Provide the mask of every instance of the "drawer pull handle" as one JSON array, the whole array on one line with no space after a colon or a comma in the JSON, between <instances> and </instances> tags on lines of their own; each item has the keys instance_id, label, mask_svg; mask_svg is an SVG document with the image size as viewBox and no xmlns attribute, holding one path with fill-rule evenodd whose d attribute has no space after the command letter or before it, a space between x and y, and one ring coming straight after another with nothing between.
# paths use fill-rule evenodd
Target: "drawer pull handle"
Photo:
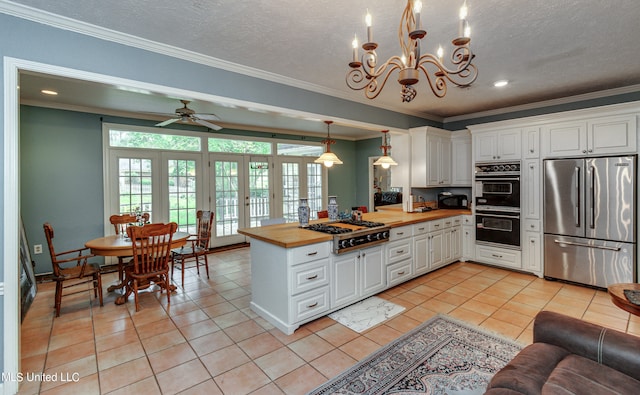
<instances>
[{"instance_id":1,"label":"drawer pull handle","mask_svg":"<svg viewBox=\"0 0 640 395\"><path fill-rule=\"evenodd\" d=\"M405 273L405 271L401 271L403 272L398 272L398 275L404 275Z\"/></svg>"},{"instance_id":2,"label":"drawer pull handle","mask_svg":"<svg viewBox=\"0 0 640 395\"><path fill-rule=\"evenodd\" d=\"M404 253L404 250L399 250L395 253L400 254Z\"/></svg>"},{"instance_id":3,"label":"drawer pull handle","mask_svg":"<svg viewBox=\"0 0 640 395\"><path fill-rule=\"evenodd\" d=\"M403 232L397 232L397 235L402 235L405 233Z\"/></svg>"},{"instance_id":4,"label":"drawer pull handle","mask_svg":"<svg viewBox=\"0 0 640 395\"><path fill-rule=\"evenodd\" d=\"M318 302L316 302L312 304L307 306L307 308L313 308L317 306L318 304Z\"/></svg>"},{"instance_id":5,"label":"drawer pull handle","mask_svg":"<svg viewBox=\"0 0 640 395\"><path fill-rule=\"evenodd\" d=\"M417 229L420 231L426 230L424 229L426 228L422 227Z\"/></svg>"},{"instance_id":6,"label":"drawer pull handle","mask_svg":"<svg viewBox=\"0 0 640 395\"><path fill-rule=\"evenodd\" d=\"M493 257L498 258L503 258L503 256L501 255L496 254L492 254Z\"/></svg>"},{"instance_id":7,"label":"drawer pull handle","mask_svg":"<svg viewBox=\"0 0 640 395\"><path fill-rule=\"evenodd\" d=\"M318 254L318 252L316 251L308 253L307 252L307 256L313 256Z\"/></svg>"},{"instance_id":8,"label":"drawer pull handle","mask_svg":"<svg viewBox=\"0 0 640 395\"><path fill-rule=\"evenodd\" d=\"M312 276L307 277L307 280L313 280L319 277L318 276L317 274Z\"/></svg>"}]
</instances>

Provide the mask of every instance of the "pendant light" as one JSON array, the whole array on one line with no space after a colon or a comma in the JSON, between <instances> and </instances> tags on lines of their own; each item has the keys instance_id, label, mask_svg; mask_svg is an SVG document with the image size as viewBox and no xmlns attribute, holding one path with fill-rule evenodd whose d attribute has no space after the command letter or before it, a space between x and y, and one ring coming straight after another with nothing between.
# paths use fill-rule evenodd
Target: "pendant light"
<instances>
[{"instance_id":1,"label":"pendant light","mask_svg":"<svg viewBox=\"0 0 640 395\"><path fill-rule=\"evenodd\" d=\"M377 160L372 165L378 165L387 170L390 166L395 166L399 164L393 160L388 154L388 150L392 147L387 143L387 136L388 130L383 130L383 143L380 147L383 151L383 155Z\"/></svg>"},{"instance_id":2,"label":"pendant light","mask_svg":"<svg viewBox=\"0 0 640 395\"><path fill-rule=\"evenodd\" d=\"M321 141L326 145L326 151L319 157L313 163L320 163L327 167L331 167L335 164L344 164L335 154L330 151L330 145L335 143L335 140L330 138L330 126L334 121L324 121L327 125L327 138Z\"/></svg>"}]
</instances>

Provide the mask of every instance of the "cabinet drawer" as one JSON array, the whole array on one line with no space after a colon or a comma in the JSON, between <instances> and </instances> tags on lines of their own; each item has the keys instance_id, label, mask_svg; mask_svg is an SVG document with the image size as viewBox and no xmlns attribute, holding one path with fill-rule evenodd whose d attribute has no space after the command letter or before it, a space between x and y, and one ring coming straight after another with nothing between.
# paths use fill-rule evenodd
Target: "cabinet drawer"
<instances>
[{"instance_id":1,"label":"cabinet drawer","mask_svg":"<svg viewBox=\"0 0 640 395\"><path fill-rule=\"evenodd\" d=\"M389 242L387 246L387 251L388 263L394 263L412 257L412 246L411 239L404 239L393 242Z\"/></svg>"},{"instance_id":2,"label":"cabinet drawer","mask_svg":"<svg viewBox=\"0 0 640 395\"><path fill-rule=\"evenodd\" d=\"M387 286L390 287L399 284L408 280L412 277L412 260L411 259L404 261L391 265L387 266Z\"/></svg>"},{"instance_id":3,"label":"cabinet drawer","mask_svg":"<svg viewBox=\"0 0 640 395\"><path fill-rule=\"evenodd\" d=\"M289 252L291 258L289 261L294 265L328 257L330 252L330 242L326 242L324 243L320 243L314 244L293 248Z\"/></svg>"},{"instance_id":4,"label":"cabinet drawer","mask_svg":"<svg viewBox=\"0 0 640 395\"><path fill-rule=\"evenodd\" d=\"M521 253L520 251L497 248L481 245L476 245L476 259L481 262L489 263L514 268L521 268Z\"/></svg>"},{"instance_id":5,"label":"cabinet drawer","mask_svg":"<svg viewBox=\"0 0 640 395\"><path fill-rule=\"evenodd\" d=\"M538 220L525 220L524 225L524 229L525 231L529 231L540 232L541 227L540 222L542 221Z\"/></svg>"},{"instance_id":6,"label":"cabinet drawer","mask_svg":"<svg viewBox=\"0 0 640 395\"><path fill-rule=\"evenodd\" d=\"M450 218L446 218L442 219L443 226L446 230L446 228L450 228L454 226L455 218L457 217L448 217Z\"/></svg>"},{"instance_id":7,"label":"cabinet drawer","mask_svg":"<svg viewBox=\"0 0 640 395\"><path fill-rule=\"evenodd\" d=\"M326 285L329 283L329 258L324 259L294 266L290 269L291 281L291 295L295 295L302 292Z\"/></svg>"},{"instance_id":8,"label":"cabinet drawer","mask_svg":"<svg viewBox=\"0 0 640 395\"><path fill-rule=\"evenodd\" d=\"M423 223L418 223L413 225L413 235L416 236L423 234L429 233L429 229L428 222L421 222Z\"/></svg>"},{"instance_id":9,"label":"cabinet drawer","mask_svg":"<svg viewBox=\"0 0 640 395\"><path fill-rule=\"evenodd\" d=\"M445 227L444 226L443 220L437 220L433 221L429 221L428 224L429 228L429 232L431 232L441 230Z\"/></svg>"},{"instance_id":10,"label":"cabinet drawer","mask_svg":"<svg viewBox=\"0 0 640 395\"><path fill-rule=\"evenodd\" d=\"M475 227L475 224L473 215L463 215L462 217L462 221L463 225L471 225Z\"/></svg>"},{"instance_id":11,"label":"cabinet drawer","mask_svg":"<svg viewBox=\"0 0 640 395\"><path fill-rule=\"evenodd\" d=\"M413 234L413 229L411 225L406 226L399 227L395 228L390 229L390 241L411 237Z\"/></svg>"},{"instance_id":12,"label":"cabinet drawer","mask_svg":"<svg viewBox=\"0 0 640 395\"><path fill-rule=\"evenodd\" d=\"M300 294L291 298L291 306L292 310L291 312L292 322L298 322L325 312L329 310L329 304L330 296L329 287L328 286L315 290L314 290Z\"/></svg>"}]
</instances>

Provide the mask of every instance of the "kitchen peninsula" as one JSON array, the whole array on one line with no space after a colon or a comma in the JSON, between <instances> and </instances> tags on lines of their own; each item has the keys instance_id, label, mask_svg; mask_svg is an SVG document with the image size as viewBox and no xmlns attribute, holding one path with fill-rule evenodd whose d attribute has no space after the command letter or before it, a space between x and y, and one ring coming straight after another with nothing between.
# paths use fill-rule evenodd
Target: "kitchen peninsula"
<instances>
[{"instance_id":1,"label":"kitchen peninsula","mask_svg":"<svg viewBox=\"0 0 640 395\"><path fill-rule=\"evenodd\" d=\"M292 334L301 324L318 318L396 285L458 260L462 254L462 226L465 221L471 223L470 210L437 210L421 213L408 213L400 211L390 210L363 214L363 221L383 224L387 232L388 241L366 245L343 252L336 249L333 235L302 228L296 223L280 224L261 227L240 229L238 232L251 238L252 310L286 334ZM328 220L323 219L311 222L331 224Z\"/></svg>"}]
</instances>

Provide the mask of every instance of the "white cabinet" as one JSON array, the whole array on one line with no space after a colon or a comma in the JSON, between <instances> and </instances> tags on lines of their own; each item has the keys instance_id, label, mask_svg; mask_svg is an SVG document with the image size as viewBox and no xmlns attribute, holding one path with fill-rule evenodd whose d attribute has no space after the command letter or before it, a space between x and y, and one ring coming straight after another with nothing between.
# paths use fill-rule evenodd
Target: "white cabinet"
<instances>
[{"instance_id":1,"label":"white cabinet","mask_svg":"<svg viewBox=\"0 0 640 395\"><path fill-rule=\"evenodd\" d=\"M542 126L542 153L544 157L555 157L635 153L637 149L637 124L635 115L621 115L562 122Z\"/></svg>"},{"instance_id":2,"label":"white cabinet","mask_svg":"<svg viewBox=\"0 0 640 395\"><path fill-rule=\"evenodd\" d=\"M476 247L476 260L480 262L498 265L499 266L510 268L520 269L522 265L521 258L521 251L502 248L477 244Z\"/></svg>"},{"instance_id":3,"label":"white cabinet","mask_svg":"<svg viewBox=\"0 0 640 395\"><path fill-rule=\"evenodd\" d=\"M525 219L540 219L541 217L542 204L541 173L541 165L539 159L531 159L529 160L525 160L521 169L522 185L522 193L523 191L521 202L522 213Z\"/></svg>"},{"instance_id":4,"label":"white cabinet","mask_svg":"<svg viewBox=\"0 0 640 395\"><path fill-rule=\"evenodd\" d=\"M382 257L382 247L378 246L356 251L334 256L332 260L332 270L331 307L332 309L346 305L386 289L386 275Z\"/></svg>"},{"instance_id":5,"label":"white cabinet","mask_svg":"<svg viewBox=\"0 0 640 395\"><path fill-rule=\"evenodd\" d=\"M543 276L542 265L542 236L540 232L530 231L526 231L524 239L523 252L523 269L533 273L541 277Z\"/></svg>"},{"instance_id":6,"label":"white cabinet","mask_svg":"<svg viewBox=\"0 0 640 395\"><path fill-rule=\"evenodd\" d=\"M472 186L472 142L470 133L466 130L452 132L451 139L452 164L451 165L451 186Z\"/></svg>"},{"instance_id":7,"label":"white cabinet","mask_svg":"<svg viewBox=\"0 0 640 395\"><path fill-rule=\"evenodd\" d=\"M414 234L413 241L413 274L416 276L423 274L429 271L429 256L428 252L429 250L428 229L427 222L414 224L413 233Z\"/></svg>"},{"instance_id":8,"label":"white cabinet","mask_svg":"<svg viewBox=\"0 0 640 395\"><path fill-rule=\"evenodd\" d=\"M461 236L462 250L462 254L461 261L473 260L475 255L475 226L474 217L471 215L463 215L462 217Z\"/></svg>"},{"instance_id":9,"label":"white cabinet","mask_svg":"<svg viewBox=\"0 0 640 395\"><path fill-rule=\"evenodd\" d=\"M536 158L540 157L540 127L528 127L523 129L523 156L527 159Z\"/></svg>"},{"instance_id":10,"label":"white cabinet","mask_svg":"<svg viewBox=\"0 0 640 395\"><path fill-rule=\"evenodd\" d=\"M400 227L390 229L390 241L385 245L387 264L386 278L388 287L394 286L410 279L414 275L413 267L414 257L413 232L414 230L412 224Z\"/></svg>"},{"instance_id":11,"label":"white cabinet","mask_svg":"<svg viewBox=\"0 0 640 395\"><path fill-rule=\"evenodd\" d=\"M410 129L411 139L411 187L423 187L446 186L451 185L451 132L431 127Z\"/></svg>"},{"instance_id":12,"label":"white cabinet","mask_svg":"<svg viewBox=\"0 0 640 395\"><path fill-rule=\"evenodd\" d=\"M521 159L521 153L522 129L509 129L507 130L480 132L473 135L474 158L476 162L481 162L501 160L517 160Z\"/></svg>"}]
</instances>

